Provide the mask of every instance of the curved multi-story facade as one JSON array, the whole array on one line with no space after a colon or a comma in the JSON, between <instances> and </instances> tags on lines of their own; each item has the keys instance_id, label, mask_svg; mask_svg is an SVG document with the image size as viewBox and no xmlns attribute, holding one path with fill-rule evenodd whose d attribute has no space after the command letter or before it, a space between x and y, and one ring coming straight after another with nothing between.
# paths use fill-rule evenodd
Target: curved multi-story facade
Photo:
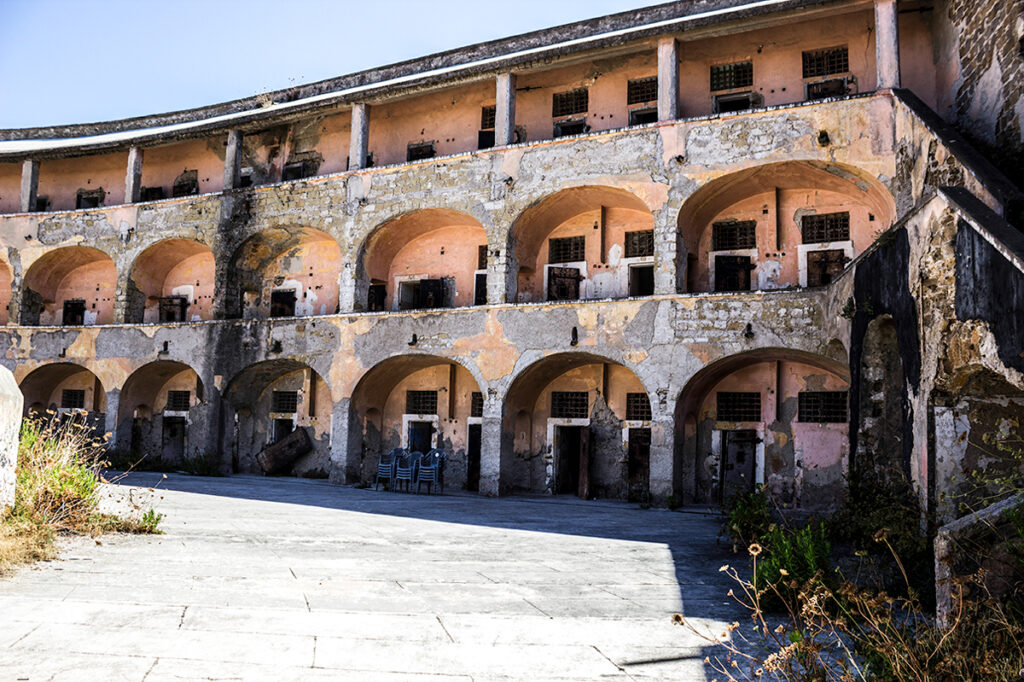
<instances>
[{"instance_id":1,"label":"curved multi-story facade","mask_svg":"<svg viewBox=\"0 0 1024 682\"><path fill-rule=\"evenodd\" d=\"M764 482L786 503L810 507L832 505L850 467L887 454L927 491L950 472L935 427L999 429L960 405L979 395L950 393L949 334L971 336L957 363L999 377L1007 420L1021 416L1022 365L1010 349L1021 337L1020 323L1004 320L1023 303L1012 297L971 313L956 301L969 270L949 248L994 249L1011 290L1020 292L1022 256L1003 218L1020 193L937 117L934 29L925 11L898 13L895 1L680 2L507 39L225 105L113 123L5 132L0 143L0 304L1 362L16 372L27 410L85 410L112 435L113 447L172 464L201 453L227 472L258 472L257 453L296 428L307 429L313 446L291 472L350 484L373 477L378 454L393 447L448 449L448 484L492 495L520 491L714 503L730 488ZM973 270L983 280L997 269Z\"/></svg>"}]
</instances>

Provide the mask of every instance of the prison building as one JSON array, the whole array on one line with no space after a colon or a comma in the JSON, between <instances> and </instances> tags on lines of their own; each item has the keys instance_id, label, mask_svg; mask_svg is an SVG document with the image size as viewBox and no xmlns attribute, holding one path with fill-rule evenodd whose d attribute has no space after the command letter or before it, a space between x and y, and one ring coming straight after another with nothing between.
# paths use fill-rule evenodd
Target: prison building
<instances>
[{"instance_id":1,"label":"prison building","mask_svg":"<svg viewBox=\"0 0 1024 682\"><path fill-rule=\"evenodd\" d=\"M379 455L397 447L448 450L447 486L492 496L521 492L713 505L762 483L784 504L811 509L835 505L851 470L902 471L934 507L960 471L996 457L984 445L1024 417L1024 248L1018 223L1022 196L979 140L967 141L956 126L987 131L968 101L982 90L1006 112L1019 104L1019 79L983 80L991 57L1006 74L1020 72L1012 2L991 2L999 48L983 57L967 43L990 39L962 0L790 0L750 3L703 0L674 2L481 44L225 104L107 123L0 131L0 363L13 370L25 397L25 414L85 415L115 449L169 467L202 456L225 473L259 473L262 450L302 428L313 445L288 473L349 484L372 480ZM1021 150L1019 120L999 114L991 142L1010 152Z\"/></svg>"}]
</instances>

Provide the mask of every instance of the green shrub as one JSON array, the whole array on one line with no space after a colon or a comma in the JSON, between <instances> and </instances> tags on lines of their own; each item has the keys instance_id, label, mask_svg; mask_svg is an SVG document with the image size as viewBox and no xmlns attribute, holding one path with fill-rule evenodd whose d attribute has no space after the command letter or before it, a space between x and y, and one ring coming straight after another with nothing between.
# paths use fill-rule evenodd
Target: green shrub
<instances>
[{"instance_id":1,"label":"green shrub","mask_svg":"<svg viewBox=\"0 0 1024 682\"><path fill-rule=\"evenodd\" d=\"M755 490L747 493L739 494L732 498L727 507L727 521L726 526L723 530L733 538L733 550L737 551L738 547L746 547L754 543L761 542L763 537L768 533L773 521L773 508L771 500L762 485L758 485Z\"/></svg>"},{"instance_id":2,"label":"green shrub","mask_svg":"<svg viewBox=\"0 0 1024 682\"><path fill-rule=\"evenodd\" d=\"M183 470L188 474L198 476L209 476L216 477L223 476L219 466L216 456L206 452L195 451L191 456L185 456L183 464Z\"/></svg>"},{"instance_id":3,"label":"green shrub","mask_svg":"<svg viewBox=\"0 0 1024 682\"><path fill-rule=\"evenodd\" d=\"M796 530L774 524L763 538L762 551L754 578L754 587L759 592L763 592L762 603L766 609L776 608L783 605L796 609L798 592L813 580L829 576L831 549L824 523L818 522Z\"/></svg>"}]
</instances>

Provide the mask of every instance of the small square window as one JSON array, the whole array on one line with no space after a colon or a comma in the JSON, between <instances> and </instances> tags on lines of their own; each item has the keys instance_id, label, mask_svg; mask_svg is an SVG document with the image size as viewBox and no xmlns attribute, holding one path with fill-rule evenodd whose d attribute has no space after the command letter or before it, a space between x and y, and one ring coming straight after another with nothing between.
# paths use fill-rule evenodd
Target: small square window
<instances>
[{"instance_id":1,"label":"small square window","mask_svg":"<svg viewBox=\"0 0 1024 682\"><path fill-rule=\"evenodd\" d=\"M716 222L712 224L712 251L718 251L756 248L756 221L740 221L732 220Z\"/></svg>"},{"instance_id":2,"label":"small square window","mask_svg":"<svg viewBox=\"0 0 1024 682\"><path fill-rule=\"evenodd\" d=\"M278 391L274 390L272 394L272 404L271 411L275 413L293 414L297 413L298 395L297 391Z\"/></svg>"},{"instance_id":3,"label":"small square window","mask_svg":"<svg viewBox=\"0 0 1024 682\"><path fill-rule=\"evenodd\" d=\"M629 421L650 421L652 418L652 412L649 397L646 393L638 392L636 393L627 393L626 418Z\"/></svg>"},{"instance_id":4,"label":"small square window","mask_svg":"<svg viewBox=\"0 0 1024 682\"><path fill-rule=\"evenodd\" d=\"M835 213L804 215L801 219L801 229L803 242L807 244L846 241L850 240L850 212L837 212Z\"/></svg>"},{"instance_id":5,"label":"small square window","mask_svg":"<svg viewBox=\"0 0 1024 682\"><path fill-rule=\"evenodd\" d=\"M586 419L589 415L588 410L589 406L588 397L588 393L584 391L574 391L570 392L562 391L553 391L551 394L551 418Z\"/></svg>"},{"instance_id":6,"label":"small square window","mask_svg":"<svg viewBox=\"0 0 1024 682\"><path fill-rule=\"evenodd\" d=\"M798 394L798 421L813 423L844 423L848 421L848 391L803 391Z\"/></svg>"},{"instance_id":7,"label":"small square window","mask_svg":"<svg viewBox=\"0 0 1024 682\"><path fill-rule=\"evenodd\" d=\"M761 422L761 394L756 392L717 392L716 397L716 421L743 422Z\"/></svg>"},{"instance_id":8,"label":"small square window","mask_svg":"<svg viewBox=\"0 0 1024 682\"><path fill-rule=\"evenodd\" d=\"M580 88L569 91L560 93L554 93L552 101L552 116L555 117L569 116L587 113L589 106L589 101L588 90L585 88Z\"/></svg>"},{"instance_id":9,"label":"small square window","mask_svg":"<svg viewBox=\"0 0 1024 682\"><path fill-rule=\"evenodd\" d=\"M478 245L477 268L479 270L486 270L488 262L488 247L486 244Z\"/></svg>"},{"instance_id":10,"label":"small square window","mask_svg":"<svg viewBox=\"0 0 1024 682\"><path fill-rule=\"evenodd\" d=\"M625 233L625 257L648 257L654 255L654 234L653 230L646 230L642 231L631 231Z\"/></svg>"},{"instance_id":11,"label":"small square window","mask_svg":"<svg viewBox=\"0 0 1024 682\"><path fill-rule=\"evenodd\" d=\"M406 390L406 414L437 414L437 390Z\"/></svg>"},{"instance_id":12,"label":"small square window","mask_svg":"<svg viewBox=\"0 0 1024 682\"><path fill-rule=\"evenodd\" d=\"M849 69L848 49L844 46L803 52L802 57L804 78L815 78L848 73Z\"/></svg>"},{"instance_id":13,"label":"small square window","mask_svg":"<svg viewBox=\"0 0 1024 682\"><path fill-rule=\"evenodd\" d=\"M729 64L710 66L710 88L712 92L732 89L752 87L753 83L753 70L751 61L747 61Z\"/></svg>"},{"instance_id":14,"label":"small square window","mask_svg":"<svg viewBox=\"0 0 1024 682\"><path fill-rule=\"evenodd\" d=\"M481 130L491 130L495 128L496 116L496 106L487 106L482 107L481 116Z\"/></svg>"},{"instance_id":15,"label":"small square window","mask_svg":"<svg viewBox=\"0 0 1024 682\"><path fill-rule=\"evenodd\" d=\"M549 239L549 263L564 263L585 261L585 236L573 236L575 237L557 238L553 238Z\"/></svg>"},{"instance_id":16,"label":"small square window","mask_svg":"<svg viewBox=\"0 0 1024 682\"><path fill-rule=\"evenodd\" d=\"M471 396L471 406L470 417L483 417L483 404L484 404L482 392L473 392Z\"/></svg>"},{"instance_id":17,"label":"small square window","mask_svg":"<svg viewBox=\"0 0 1024 682\"><path fill-rule=\"evenodd\" d=\"M84 409L85 401L85 391L82 389L63 389L61 399L61 407L67 409Z\"/></svg>"},{"instance_id":18,"label":"small square window","mask_svg":"<svg viewBox=\"0 0 1024 682\"><path fill-rule=\"evenodd\" d=\"M168 411L189 411L191 392L186 390L172 390L168 391L167 400L165 408Z\"/></svg>"},{"instance_id":19,"label":"small square window","mask_svg":"<svg viewBox=\"0 0 1024 682\"><path fill-rule=\"evenodd\" d=\"M627 83L627 105L641 104L649 102L656 101L658 96L658 84L656 75L647 78L631 80Z\"/></svg>"},{"instance_id":20,"label":"small square window","mask_svg":"<svg viewBox=\"0 0 1024 682\"><path fill-rule=\"evenodd\" d=\"M658 122L658 113L656 108L636 108L629 111L629 125L632 126L644 125Z\"/></svg>"},{"instance_id":21,"label":"small square window","mask_svg":"<svg viewBox=\"0 0 1024 682\"><path fill-rule=\"evenodd\" d=\"M409 144L407 148L407 161L414 161L432 158L435 156L435 148L433 142Z\"/></svg>"}]
</instances>

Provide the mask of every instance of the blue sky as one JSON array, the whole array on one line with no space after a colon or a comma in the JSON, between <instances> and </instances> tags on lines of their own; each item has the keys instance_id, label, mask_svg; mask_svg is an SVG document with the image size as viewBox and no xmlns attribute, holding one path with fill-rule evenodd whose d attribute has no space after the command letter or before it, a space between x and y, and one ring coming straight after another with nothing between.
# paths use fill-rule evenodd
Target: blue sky
<instances>
[{"instance_id":1,"label":"blue sky","mask_svg":"<svg viewBox=\"0 0 1024 682\"><path fill-rule=\"evenodd\" d=\"M0 129L109 120L196 107L314 81L456 47L658 3L663 0L389 0L277 0L0 0Z\"/></svg>"}]
</instances>

